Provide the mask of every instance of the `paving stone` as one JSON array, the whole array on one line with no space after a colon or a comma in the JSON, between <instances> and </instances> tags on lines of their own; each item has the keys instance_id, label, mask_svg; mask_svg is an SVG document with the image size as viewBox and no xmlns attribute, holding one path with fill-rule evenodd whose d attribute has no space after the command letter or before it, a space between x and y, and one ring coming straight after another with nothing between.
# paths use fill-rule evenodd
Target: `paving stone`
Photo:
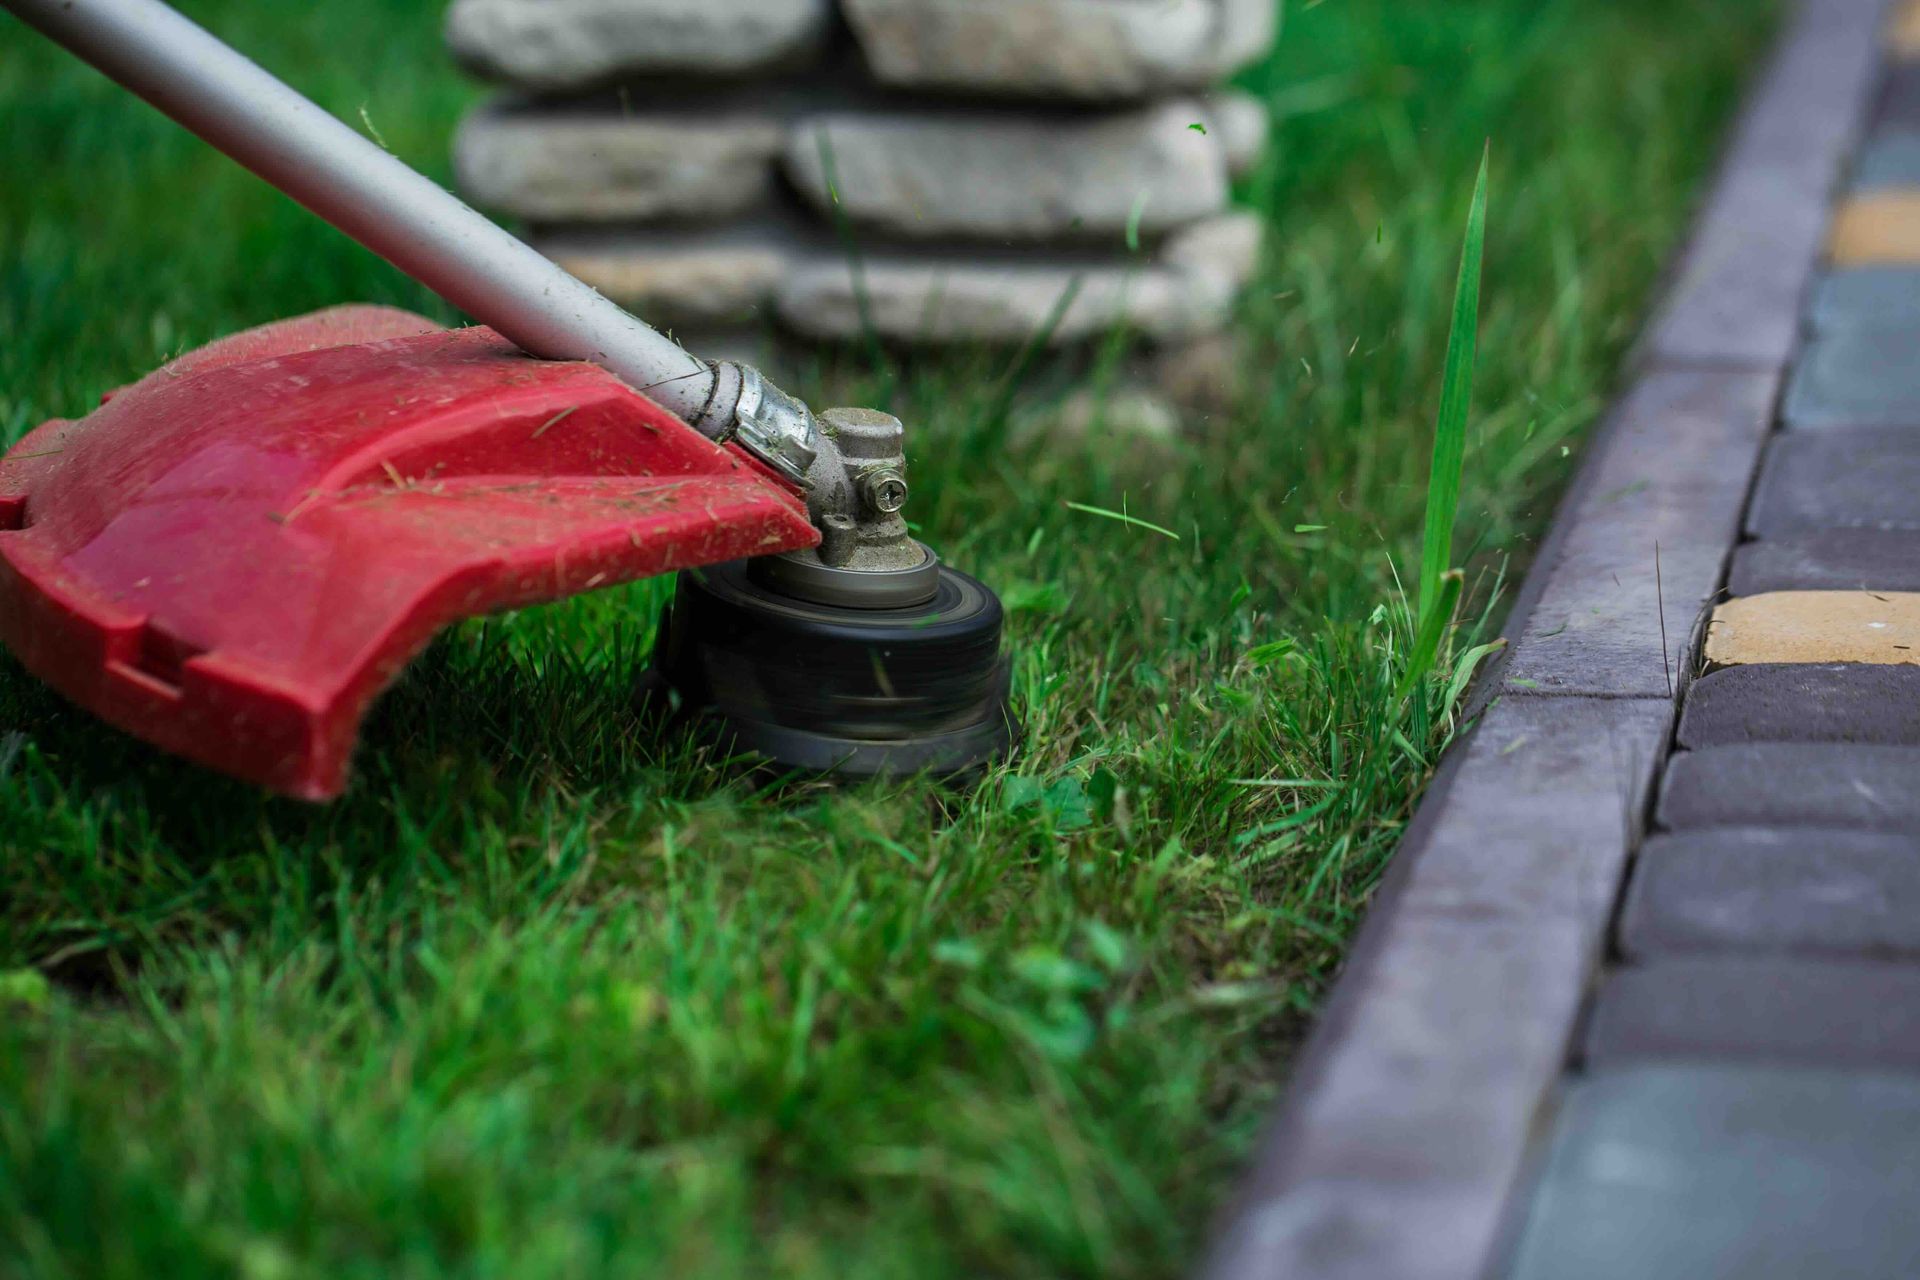
<instances>
[{"instance_id":1,"label":"paving stone","mask_svg":"<svg viewBox=\"0 0 1920 1280\"><path fill-rule=\"evenodd\" d=\"M1005 240L1052 241L1073 237L1119 245L1129 225L1155 236L1224 210L1230 193L1227 154L1221 137L1191 128L1207 116L1196 100L1174 100L1143 109L1109 113L919 111L882 114L829 112L797 121L786 150L786 171L804 197L823 213L837 208L858 224L912 240L961 236Z\"/></svg>"},{"instance_id":2,"label":"paving stone","mask_svg":"<svg viewBox=\"0 0 1920 1280\"><path fill-rule=\"evenodd\" d=\"M1735 597L1771 591L1814 589L1859 589L1885 591L1920 591L1920 534L1872 530L1827 530L1772 538L1743 545L1735 553L1728 589Z\"/></svg>"},{"instance_id":3,"label":"paving stone","mask_svg":"<svg viewBox=\"0 0 1920 1280\"><path fill-rule=\"evenodd\" d=\"M1920 265L1920 193L1909 189L1875 191L1850 198L1836 210L1828 241L1828 256L1836 266L1879 265Z\"/></svg>"},{"instance_id":4,"label":"paving stone","mask_svg":"<svg viewBox=\"0 0 1920 1280\"><path fill-rule=\"evenodd\" d=\"M539 92L580 89L630 75L738 75L790 62L815 47L828 29L832 13L831 0L454 0L446 20L445 39L457 60L477 74Z\"/></svg>"},{"instance_id":5,"label":"paving stone","mask_svg":"<svg viewBox=\"0 0 1920 1280\"><path fill-rule=\"evenodd\" d=\"M586 222L730 216L766 202L774 189L777 159L787 134L781 122L767 111L712 109L703 104L694 109L626 113L578 108L484 108L465 119L455 140L455 166L461 188L474 201L524 219L548 222Z\"/></svg>"},{"instance_id":6,"label":"paving stone","mask_svg":"<svg viewBox=\"0 0 1920 1280\"><path fill-rule=\"evenodd\" d=\"M1720 587L1726 547L1736 538L1753 459L1765 437L1777 383L1769 373L1655 368L1627 395L1601 437L1600 454L1563 520L1570 522L1503 675L1508 688L1521 691L1669 698L1669 677L1679 679L1694 622Z\"/></svg>"},{"instance_id":7,"label":"paving stone","mask_svg":"<svg viewBox=\"0 0 1920 1280\"><path fill-rule=\"evenodd\" d=\"M1920 966L1746 957L1660 960L1614 970L1602 986L1584 1037L1582 1060L1588 1069L1648 1061L1721 1061L1920 1070Z\"/></svg>"},{"instance_id":8,"label":"paving stone","mask_svg":"<svg viewBox=\"0 0 1920 1280\"><path fill-rule=\"evenodd\" d=\"M1874 113L1875 132L1907 130L1920 131L1920 64L1896 64L1890 69Z\"/></svg>"},{"instance_id":9,"label":"paving stone","mask_svg":"<svg viewBox=\"0 0 1920 1280\"><path fill-rule=\"evenodd\" d=\"M1203 86L1258 58L1271 46L1277 30L1277 7L1272 0L842 0L842 8L876 76L888 84L981 93L1097 101L1139 98Z\"/></svg>"},{"instance_id":10,"label":"paving stone","mask_svg":"<svg viewBox=\"0 0 1920 1280\"><path fill-rule=\"evenodd\" d=\"M1854 664L1792 665L1729 667L1709 673L1690 684L1676 739L1681 748L1694 749L1751 743L1849 743L1920 747L1920 668Z\"/></svg>"},{"instance_id":11,"label":"paving stone","mask_svg":"<svg viewBox=\"0 0 1920 1280\"><path fill-rule=\"evenodd\" d=\"M1618 941L1622 954L1633 960L1683 955L1753 953L1883 959L1920 957L1920 835L1843 829L1752 826L1681 832L1650 838L1639 857L1622 913Z\"/></svg>"},{"instance_id":12,"label":"paving stone","mask_svg":"<svg viewBox=\"0 0 1920 1280\"><path fill-rule=\"evenodd\" d=\"M1910 1276L1920 1251L1920 1158L1920 1081L1896 1074L1660 1064L1603 1071L1573 1084L1555 1122L1546 1164L1520 1232L1508 1280L1884 1280Z\"/></svg>"},{"instance_id":13,"label":"paving stone","mask_svg":"<svg viewBox=\"0 0 1920 1280\"><path fill-rule=\"evenodd\" d=\"M1920 430L1904 427L1844 429L1780 433L1770 444L1747 520L1747 533L1757 537L1830 529L1920 530Z\"/></svg>"},{"instance_id":14,"label":"paving stone","mask_svg":"<svg viewBox=\"0 0 1920 1280\"><path fill-rule=\"evenodd\" d=\"M546 232L531 239L535 247L599 291L657 324L670 327L751 323L770 316L772 299L809 246L783 226L761 221L714 229L670 230L650 227L643 231L574 229Z\"/></svg>"},{"instance_id":15,"label":"paving stone","mask_svg":"<svg viewBox=\"0 0 1920 1280\"><path fill-rule=\"evenodd\" d=\"M1920 594L1856 591L1795 591L1770 593L1731 600L1716 606L1706 628L1703 659L1710 667L1790 663L1850 663L1896 665L1920 663Z\"/></svg>"},{"instance_id":16,"label":"paving stone","mask_svg":"<svg viewBox=\"0 0 1920 1280\"><path fill-rule=\"evenodd\" d=\"M1287 1108L1206 1275L1216 1277L1310 1276L1318 1280L1478 1280L1500 1233L1506 1194L1521 1172L1547 1093L1563 1068L1576 1016L1598 959L1633 820L1669 731L1670 705L1660 700L1508 697L1491 707L1422 811L1294 1078Z\"/></svg>"},{"instance_id":17,"label":"paving stone","mask_svg":"<svg viewBox=\"0 0 1920 1280\"><path fill-rule=\"evenodd\" d=\"M1225 321L1235 289L1251 275L1262 233L1256 217L1237 214L1199 224L1169 238L1160 255L1142 266L1111 254L1052 251L1027 255L946 250L872 252L863 256L857 270L841 256L818 256L799 263L784 282L777 301L781 320L800 333L817 338L853 338L863 333L863 315L880 338L907 343L979 342L1021 343L1050 330L1054 345L1079 341L1120 326L1155 340L1183 339L1215 330Z\"/></svg>"},{"instance_id":18,"label":"paving stone","mask_svg":"<svg viewBox=\"0 0 1920 1280\"><path fill-rule=\"evenodd\" d=\"M1681 830L1728 824L1837 827L1920 832L1920 748L1867 743L1754 743L1717 746L1675 755L1668 768L1658 812L1661 825Z\"/></svg>"},{"instance_id":19,"label":"paving stone","mask_svg":"<svg viewBox=\"0 0 1920 1280\"><path fill-rule=\"evenodd\" d=\"M1920 429L1920 362L1912 358L1914 335L1909 331L1877 330L1850 330L1820 335L1809 341L1794 370L1783 414L1786 425L1796 428L1899 426ZM1915 206L1914 217L1920 221L1920 205Z\"/></svg>"},{"instance_id":20,"label":"paving stone","mask_svg":"<svg viewBox=\"0 0 1920 1280\"><path fill-rule=\"evenodd\" d=\"M1653 358L1757 364L1784 364L1798 344L1802 300L1830 221L1829 199L1864 112L1877 58L1877 5L1856 0L1811 0L1801 6L1783 56L1774 63L1731 144L1722 177L1701 217L1646 345Z\"/></svg>"},{"instance_id":21,"label":"paving stone","mask_svg":"<svg viewBox=\"0 0 1920 1280\"><path fill-rule=\"evenodd\" d=\"M1899 130L1884 133L1872 139L1863 150L1855 166L1851 184L1855 192L1864 193L1920 187L1920 133Z\"/></svg>"},{"instance_id":22,"label":"paving stone","mask_svg":"<svg viewBox=\"0 0 1920 1280\"><path fill-rule=\"evenodd\" d=\"M1920 268L1894 267L1860 267L1828 272L1817 286L1809 317L1816 335L1857 330L1890 329L1909 331L1920 329Z\"/></svg>"},{"instance_id":23,"label":"paving stone","mask_svg":"<svg viewBox=\"0 0 1920 1280\"><path fill-rule=\"evenodd\" d=\"M1520 696L1503 697L1488 713L1447 796L1445 819L1407 866L1405 890L1410 909L1483 920L1604 922L1617 895L1627 850L1648 807L1652 776L1664 759L1674 712L1669 700Z\"/></svg>"}]
</instances>

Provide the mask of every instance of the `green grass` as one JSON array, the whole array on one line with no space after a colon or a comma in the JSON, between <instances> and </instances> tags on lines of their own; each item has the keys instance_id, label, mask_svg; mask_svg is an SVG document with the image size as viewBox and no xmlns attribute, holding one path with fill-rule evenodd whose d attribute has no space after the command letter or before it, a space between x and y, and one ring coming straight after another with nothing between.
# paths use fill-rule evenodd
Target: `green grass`
<instances>
[{"instance_id":1,"label":"green grass","mask_svg":"<svg viewBox=\"0 0 1920 1280\"><path fill-rule=\"evenodd\" d=\"M663 588L653 583L455 629L386 697L368 731L353 794L331 809L300 808L172 762L79 716L0 657L0 1274L36 1276L377 1277L1175 1275L1194 1255L1448 733L1462 668L1510 568L1523 561L1607 391L1768 26L1751 0L1329 0L1294 7L1279 54L1247 78L1279 120L1274 155L1246 190L1271 221L1269 258L1239 317L1244 373L1231 408L1176 447L1024 442L1003 413L1010 354L964 354L898 371L851 350L794 386L817 403L884 400L916 431L916 518L946 556L996 584L1008 601L1027 749L1010 770L963 797L915 782L853 789L753 784L640 731L623 709ZM405 281L7 20L0 28L0 441L225 331L350 298L441 310ZM282 5L200 0L188 8L412 161L443 175L449 127L474 94L441 64L434 6L411 0ZM1490 138L1493 179L1476 378L1453 563L1467 562L1464 625L1403 697L1454 276L1476 167Z\"/></svg>"}]
</instances>

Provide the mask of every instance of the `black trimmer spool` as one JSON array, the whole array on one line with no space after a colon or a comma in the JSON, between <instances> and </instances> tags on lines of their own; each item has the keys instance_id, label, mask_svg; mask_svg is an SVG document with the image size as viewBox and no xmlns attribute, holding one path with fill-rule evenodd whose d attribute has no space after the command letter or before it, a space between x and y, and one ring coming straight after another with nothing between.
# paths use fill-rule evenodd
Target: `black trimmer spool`
<instances>
[{"instance_id":1,"label":"black trimmer spool","mask_svg":"<svg viewBox=\"0 0 1920 1280\"><path fill-rule=\"evenodd\" d=\"M1001 650L1004 615L999 599L979 581L931 559L907 594L918 602L871 608L802 597L793 591L836 597L770 559L736 561L683 573L662 625L652 668L642 686L643 707L682 722L719 748L754 756L773 768L850 779L920 774L962 781L1008 755L1019 740L1009 703L1010 667Z\"/></svg>"}]
</instances>

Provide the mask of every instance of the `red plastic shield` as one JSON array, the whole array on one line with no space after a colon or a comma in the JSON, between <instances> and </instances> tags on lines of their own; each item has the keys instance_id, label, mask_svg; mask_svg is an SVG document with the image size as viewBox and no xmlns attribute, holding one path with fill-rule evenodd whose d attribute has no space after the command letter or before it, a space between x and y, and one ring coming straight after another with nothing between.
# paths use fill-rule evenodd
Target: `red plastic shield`
<instances>
[{"instance_id":1,"label":"red plastic shield","mask_svg":"<svg viewBox=\"0 0 1920 1280\"><path fill-rule=\"evenodd\" d=\"M0 637L37 676L120 728L201 763L295 796L325 800L344 790L352 746L368 706L440 627L461 618L558 598L675 569L813 545L817 539L799 495L744 453L711 442L597 366L532 360L488 329L441 330L418 316L383 308L344 307L246 332L187 355L113 396L86 419L45 423L0 461Z\"/></svg>"}]
</instances>

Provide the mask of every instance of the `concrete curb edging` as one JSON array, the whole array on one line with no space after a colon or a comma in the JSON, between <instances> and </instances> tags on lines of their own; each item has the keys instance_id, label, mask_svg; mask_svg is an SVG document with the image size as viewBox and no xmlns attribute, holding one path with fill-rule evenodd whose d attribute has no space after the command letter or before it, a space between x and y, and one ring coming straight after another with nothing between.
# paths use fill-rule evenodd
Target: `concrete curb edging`
<instances>
[{"instance_id":1,"label":"concrete curb edging","mask_svg":"<svg viewBox=\"0 0 1920 1280\"><path fill-rule=\"evenodd\" d=\"M1201 1274L1204 1280L1481 1280L1500 1266L1511 1201L1545 1131L1580 1014L1603 958L1605 932L1667 748L1704 614L1722 587L1785 370L1799 343L1798 314L1819 262L1833 192L1866 118L1885 0L1805 0L1750 100L1621 397L1601 428L1516 599L1507 658L1481 685L1493 698L1476 729L1450 752L1412 823Z\"/></svg>"}]
</instances>

